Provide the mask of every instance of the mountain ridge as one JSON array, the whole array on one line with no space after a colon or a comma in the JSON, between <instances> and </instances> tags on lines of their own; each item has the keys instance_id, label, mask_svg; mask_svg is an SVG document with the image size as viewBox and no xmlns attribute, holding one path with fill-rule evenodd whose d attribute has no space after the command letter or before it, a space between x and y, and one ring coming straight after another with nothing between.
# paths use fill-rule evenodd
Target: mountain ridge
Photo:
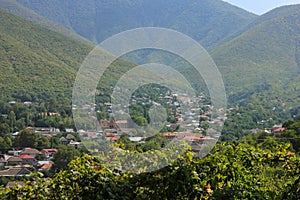
<instances>
[{"instance_id":1,"label":"mountain ridge","mask_svg":"<svg viewBox=\"0 0 300 200\"><path fill-rule=\"evenodd\" d=\"M278 14L289 10L287 6L270 12L274 17L263 16L263 20L233 39L223 44L212 52L212 55L223 75L228 92L229 101L237 103L246 107L250 103L255 103L260 106L270 109L278 108L273 111L285 118L291 117L290 113L299 113L300 111L298 104L299 100L300 86L300 69L299 65L300 55L299 51L300 29L300 12L290 12L285 15ZM291 7L300 11L300 5ZM273 102L273 106L271 108L271 102Z\"/></svg>"},{"instance_id":2,"label":"mountain ridge","mask_svg":"<svg viewBox=\"0 0 300 200\"><path fill-rule=\"evenodd\" d=\"M33 22L46 28L59 33L79 41L90 46L94 46L95 44L72 31L50 20L43 17L32 10L18 3L17 1L13 0L0 0L0 8L1 8L11 13Z\"/></svg>"},{"instance_id":3,"label":"mountain ridge","mask_svg":"<svg viewBox=\"0 0 300 200\"><path fill-rule=\"evenodd\" d=\"M112 35L129 29L148 26L155 26L169 28L182 32L192 37L200 42L204 47L216 46L221 39L247 24L257 16L230 4L219 0L188 1L170 0L163 1L157 0L143 0L135 1L131 0L123 1L101 1L89 0L84 2L78 1L71 1L69 0L62 2L58 0L49 2L45 1L17 0L24 6L33 10L37 13L71 29L83 36L95 42L100 42Z\"/></svg>"}]
</instances>

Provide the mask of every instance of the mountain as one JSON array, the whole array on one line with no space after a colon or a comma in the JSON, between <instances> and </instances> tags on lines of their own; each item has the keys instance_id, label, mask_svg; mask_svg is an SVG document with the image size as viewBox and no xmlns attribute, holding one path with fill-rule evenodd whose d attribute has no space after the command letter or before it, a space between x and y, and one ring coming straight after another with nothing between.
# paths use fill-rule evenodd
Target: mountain
<instances>
[{"instance_id":1,"label":"mountain","mask_svg":"<svg viewBox=\"0 0 300 200\"><path fill-rule=\"evenodd\" d=\"M211 54L223 75L229 101L233 105L237 104L246 107L250 104L275 112L280 116L286 117L288 113L299 113L300 67L300 5L280 7L261 16L257 16L219 0L186 1L172 0L161 1L155 0L121 0L103 1L88 0L84 2L76 0L57 1L19 0L13 4L21 6L23 11L27 9L27 13L35 13L33 19L39 15L54 21L93 41L100 41L120 31L142 26L159 26L172 28L188 34L209 48ZM22 22L12 25L6 20L2 20L1 39L6 38L3 44L10 43L14 46L23 45L20 52L14 50L14 58L19 55L38 56L31 58L32 62L27 71L19 72L23 68L13 65L15 61L7 57L6 53L0 53L3 58L1 62L6 62L11 71L5 71L7 79L1 78L3 89L7 83L8 88L20 91L29 84L21 84L17 77L23 74L28 77L24 81L38 82L38 85L43 83L39 79L34 80L26 73L34 71L34 60L41 60L45 63L52 62L57 68L61 67L68 73L61 73L56 80L59 84L64 78L71 81L62 74L75 74L78 67L90 48L63 36L28 22ZM37 51L27 44L41 39L41 35L45 35L47 42L38 43L45 52ZM61 91L66 92L66 87L56 91L47 86L47 92L52 93ZM55 41L68 41L62 50ZM160 60L159 55L150 54L150 60ZM24 59L18 61L19 66L23 66L28 61ZM46 66L43 73L49 77L50 71ZM25 31L20 24L31 25ZM44 30L33 38L35 32ZM15 27L7 33L7 27ZM190 79L199 82L197 76ZM8 81L13 79L17 86ZM27 43L20 42L19 37ZM33 87L37 92L39 87ZM54 40L55 36L61 38ZM121 73L115 69L116 74ZM20 32L26 33L24 36ZM14 75L17 71L19 75Z\"/></svg>"},{"instance_id":2,"label":"mountain","mask_svg":"<svg viewBox=\"0 0 300 200\"><path fill-rule=\"evenodd\" d=\"M0 81L1 99L8 99L17 98L21 95L27 95L33 100L39 100L54 97L71 97L71 90L77 70L84 58L92 48L85 45L76 40L70 38L40 26L0 9Z\"/></svg>"},{"instance_id":3,"label":"mountain","mask_svg":"<svg viewBox=\"0 0 300 200\"><path fill-rule=\"evenodd\" d=\"M91 46L95 45L90 41L85 38L66 28L50 20L39 15L32 10L23 6L14 0L0 0L0 8L10 12L23 18L38 24L44 27L52 30L74 39Z\"/></svg>"},{"instance_id":4,"label":"mountain","mask_svg":"<svg viewBox=\"0 0 300 200\"><path fill-rule=\"evenodd\" d=\"M44 101L50 98L57 99L66 98L71 99L72 92L77 72L85 58L92 50L91 46L84 44L79 41L48 29L10 13L4 10L0 9L0 42L0 89L1 91L0 100L13 100L22 101L26 100L35 101ZM100 82L101 88L98 92L102 94L105 91L110 90L110 85L116 83L122 74L136 65L122 59L116 59L112 64L105 72ZM112 55L106 54L99 48L100 54L110 59ZM83 75L81 78L92 79ZM109 98L109 94L105 94L105 98Z\"/></svg>"},{"instance_id":5,"label":"mountain","mask_svg":"<svg viewBox=\"0 0 300 200\"><path fill-rule=\"evenodd\" d=\"M224 38L230 35L249 23L256 18L256 15L229 4L220 0L163 0L112 0L108 1L104 0L99 1L95 0L88 0L84 1L76 0L67 0L63 1L59 0L46 1L38 0L17 0L20 4L49 19L56 22L90 40L96 42L100 42L108 37L125 30L139 27L152 26L156 26L175 29L192 37L206 47L211 47L216 45Z\"/></svg>"},{"instance_id":6,"label":"mountain","mask_svg":"<svg viewBox=\"0 0 300 200\"><path fill-rule=\"evenodd\" d=\"M253 100L265 106L272 103L276 102L281 105L285 105L282 110L287 110L292 109L292 106L298 106L300 89L300 5L286 6L273 10L258 18L246 27L245 30L229 41L216 48L212 53L213 58L219 67L224 77L228 92L230 101L246 105Z\"/></svg>"}]
</instances>

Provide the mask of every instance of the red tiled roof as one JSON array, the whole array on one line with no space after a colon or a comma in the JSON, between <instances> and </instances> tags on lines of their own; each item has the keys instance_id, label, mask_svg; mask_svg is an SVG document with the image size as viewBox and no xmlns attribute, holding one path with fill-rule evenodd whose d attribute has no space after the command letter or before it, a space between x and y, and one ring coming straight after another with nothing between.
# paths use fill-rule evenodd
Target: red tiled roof
<instances>
[{"instance_id":1,"label":"red tiled roof","mask_svg":"<svg viewBox=\"0 0 300 200\"><path fill-rule=\"evenodd\" d=\"M174 132L166 132L162 134L164 135L162 136L167 137L176 137L178 133Z\"/></svg>"},{"instance_id":2,"label":"red tiled roof","mask_svg":"<svg viewBox=\"0 0 300 200\"><path fill-rule=\"evenodd\" d=\"M116 137L106 137L106 140L109 141L117 141L119 139Z\"/></svg>"},{"instance_id":3,"label":"red tiled roof","mask_svg":"<svg viewBox=\"0 0 300 200\"><path fill-rule=\"evenodd\" d=\"M50 163L42 165L41 169L45 169L43 170L47 169L51 169L52 167L52 163Z\"/></svg>"},{"instance_id":4,"label":"red tiled roof","mask_svg":"<svg viewBox=\"0 0 300 200\"><path fill-rule=\"evenodd\" d=\"M44 152L48 154L52 154L58 152L58 150L56 149L43 149L42 152Z\"/></svg>"},{"instance_id":5,"label":"red tiled roof","mask_svg":"<svg viewBox=\"0 0 300 200\"><path fill-rule=\"evenodd\" d=\"M19 157L22 159L35 159L35 158L29 155L25 154L24 154Z\"/></svg>"},{"instance_id":6,"label":"red tiled roof","mask_svg":"<svg viewBox=\"0 0 300 200\"><path fill-rule=\"evenodd\" d=\"M272 131L275 133L279 133L284 131L286 129L283 127L275 129Z\"/></svg>"}]
</instances>

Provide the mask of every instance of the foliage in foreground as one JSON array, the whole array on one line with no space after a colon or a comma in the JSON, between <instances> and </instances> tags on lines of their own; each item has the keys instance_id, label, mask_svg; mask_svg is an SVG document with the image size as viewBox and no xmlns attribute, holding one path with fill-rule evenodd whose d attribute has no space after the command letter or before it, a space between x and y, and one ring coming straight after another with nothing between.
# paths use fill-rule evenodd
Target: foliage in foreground
<instances>
[{"instance_id":1,"label":"foliage in foreground","mask_svg":"<svg viewBox=\"0 0 300 200\"><path fill-rule=\"evenodd\" d=\"M288 151L289 145L278 145L274 152L264 150L245 144L226 144L217 145L211 154L202 159L197 159L193 158L193 154L189 152L182 156L175 162L169 166L158 171L136 175L129 173L124 173L114 170L108 168L100 161L88 155L73 160L69 165L69 170L61 171L52 178L42 178L37 175L34 182L29 182L23 187L3 190L2 199L118 199L300 199L299 186L299 172L300 160L295 154Z\"/></svg>"}]
</instances>

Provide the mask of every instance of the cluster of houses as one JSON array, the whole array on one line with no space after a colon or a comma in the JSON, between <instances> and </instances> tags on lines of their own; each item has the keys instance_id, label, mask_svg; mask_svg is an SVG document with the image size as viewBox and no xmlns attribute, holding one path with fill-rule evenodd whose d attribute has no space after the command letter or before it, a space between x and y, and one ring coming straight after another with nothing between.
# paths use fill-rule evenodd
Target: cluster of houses
<instances>
[{"instance_id":1,"label":"cluster of houses","mask_svg":"<svg viewBox=\"0 0 300 200\"><path fill-rule=\"evenodd\" d=\"M36 171L50 170L53 164L51 160L52 156L59 150L55 149L43 149L40 151L36 149L32 148L25 148L21 150L11 150L6 153L8 154L1 154L0 157L0 176L6 177L29 176L30 173Z\"/></svg>"},{"instance_id":2,"label":"cluster of houses","mask_svg":"<svg viewBox=\"0 0 300 200\"><path fill-rule=\"evenodd\" d=\"M138 102L140 101L146 104L163 105L160 103L164 103L173 108L169 114L173 116L176 120L176 122L169 122L165 125L172 131L162 133L162 136L169 140L175 139L188 141L189 143L197 145L205 143L209 141L217 141L212 136L212 134L207 134L211 136L204 136L208 133L203 134L204 130L202 126L214 124L219 124L221 127L226 119L222 114L212 119L213 107L210 105L199 105L200 102L205 102L205 96L196 97L180 96L171 93L166 96L161 96L160 98L161 102L157 103L149 99L133 97L134 102ZM107 141L114 142L118 141L123 134L127 134L130 141L135 142L144 143L147 138L143 135L136 134L131 121L125 120L110 121L102 119L99 123L100 130L96 131L80 130L78 132L84 140L96 140L100 137ZM194 108L183 110L180 104L184 104ZM110 109L112 104L106 103L105 105ZM220 134L219 132L213 135L216 139ZM87 109L86 105L83 109Z\"/></svg>"},{"instance_id":3,"label":"cluster of houses","mask_svg":"<svg viewBox=\"0 0 300 200\"><path fill-rule=\"evenodd\" d=\"M264 132L270 134L270 135L274 135L280 133L281 133L287 129L283 127L282 124L278 124L280 125L275 125L271 128L263 130L261 129L253 129L251 130L252 134L256 134L260 132Z\"/></svg>"}]
</instances>

